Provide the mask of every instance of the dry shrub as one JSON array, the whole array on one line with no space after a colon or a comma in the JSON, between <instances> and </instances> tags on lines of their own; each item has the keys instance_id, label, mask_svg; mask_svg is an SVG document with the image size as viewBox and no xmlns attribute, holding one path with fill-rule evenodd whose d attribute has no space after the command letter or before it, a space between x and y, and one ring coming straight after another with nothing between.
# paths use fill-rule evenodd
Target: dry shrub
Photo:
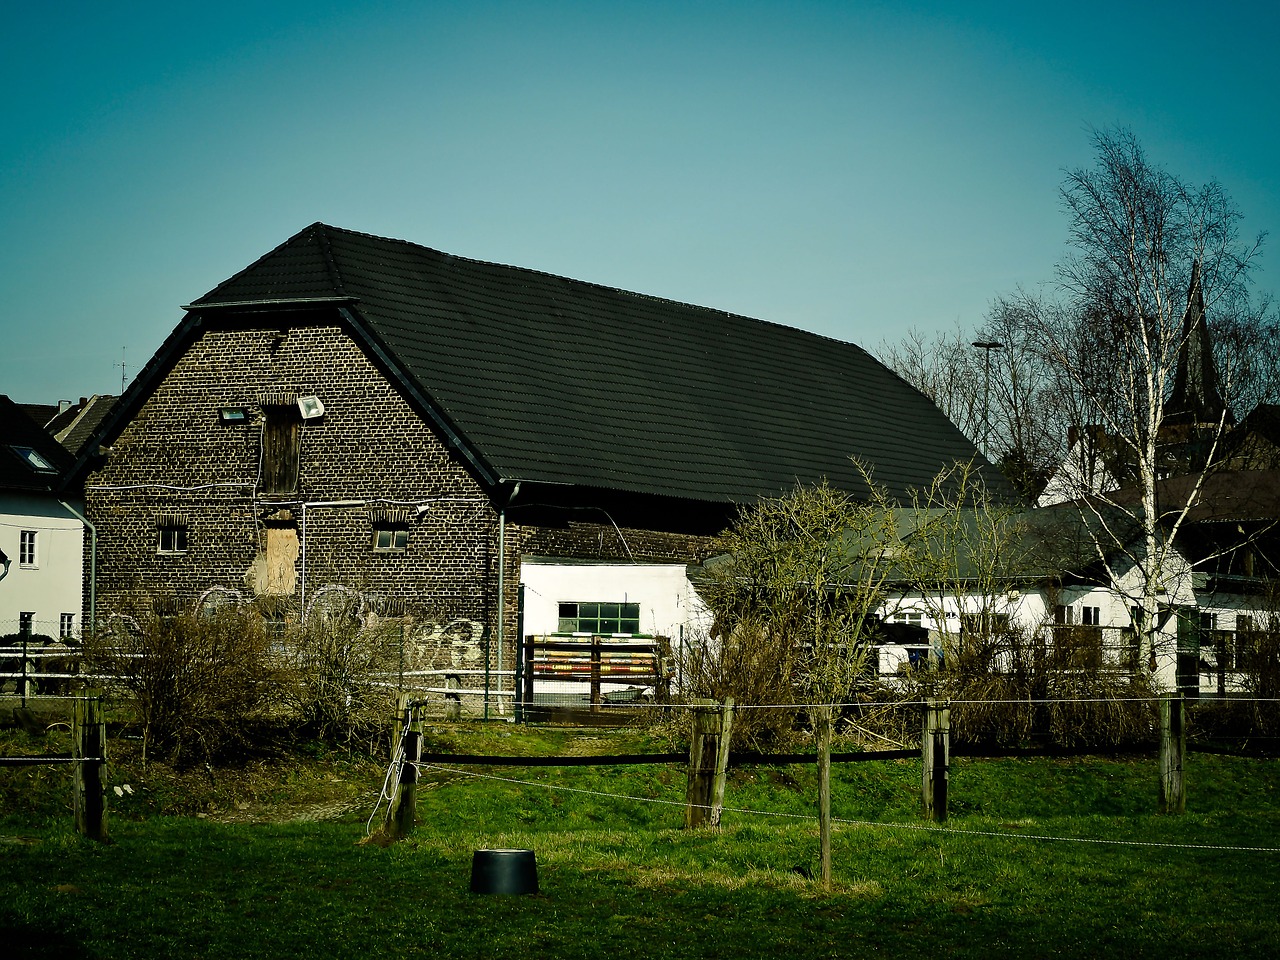
<instances>
[{"instance_id":1,"label":"dry shrub","mask_svg":"<svg viewBox=\"0 0 1280 960\"><path fill-rule=\"evenodd\" d=\"M158 756L177 766L224 759L252 745L255 727L279 700L281 675L271 652L271 639L256 613L229 607L203 613L175 612L171 606L168 612L147 611L137 617L113 617L85 652L90 672L109 675L135 699L143 729L143 756Z\"/></svg>"},{"instance_id":2,"label":"dry shrub","mask_svg":"<svg viewBox=\"0 0 1280 960\"><path fill-rule=\"evenodd\" d=\"M917 698L951 701L951 731L955 742L1008 747L1037 743L1069 748L1121 748L1150 742L1156 726L1152 688L1145 674L1105 663L1094 635L1085 630L1057 631L1050 641L1040 632L1012 628L984 637L968 637L940 669L918 669L905 675L905 689Z\"/></svg>"},{"instance_id":3,"label":"dry shrub","mask_svg":"<svg viewBox=\"0 0 1280 960\"><path fill-rule=\"evenodd\" d=\"M793 681L798 649L790 636L770 630L758 621L744 620L724 639L703 637L686 644L680 655L679 673L685 698L708 698L722 703L731 695L739 708L735 713L733 731L734 739L758 749L785 743L794 731L796 711L788 706L796 697Z\"/></svg>"},{"instance_id":4,"label":"dry shrub","mask_svg":"<svg viewBox=\"0 0 1280 960\"><path fill-rule=\"evenodd\" d=\"M303 625L289 628L281 644L281 660L287 666L283 700L290 713L305 732L331 742L349 742L371 738L395 712L396 680L401 655L402 625L399 619L383 619L365 608L358 593L331 593L323 607L314 609Z\"/></svg>"}]
</instances>

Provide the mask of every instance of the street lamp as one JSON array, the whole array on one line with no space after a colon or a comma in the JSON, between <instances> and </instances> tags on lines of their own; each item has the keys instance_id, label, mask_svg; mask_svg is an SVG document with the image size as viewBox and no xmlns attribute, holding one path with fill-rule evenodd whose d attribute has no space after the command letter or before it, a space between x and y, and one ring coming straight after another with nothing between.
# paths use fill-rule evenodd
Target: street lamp
<instances>
[{"instance_id":1,"label":"street lamp","mask_svg":"<svg viewBox=\"0 0 1280 960\"><path fill-rule=\"evenodd\" d=\"M989 414L990 359L991 351L1004 348L1004 343L995 341L974 341L971 346L985 351L984 364L983 452L988 459L990 455L989 444L990 425Z\"/></svg>"}]
</instances>

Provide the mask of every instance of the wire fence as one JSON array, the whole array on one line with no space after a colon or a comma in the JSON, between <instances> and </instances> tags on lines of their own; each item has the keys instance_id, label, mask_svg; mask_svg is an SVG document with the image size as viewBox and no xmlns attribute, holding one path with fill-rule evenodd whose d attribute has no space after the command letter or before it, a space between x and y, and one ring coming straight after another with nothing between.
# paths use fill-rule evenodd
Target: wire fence
<instances>
[{"instance_id":1,"label":"wire fence","mask_svg":"<svg viewBox=\"0 0 1280 960\"><path fill-rule=\"evenodd\" d=\"M927 823L857 819L834 817L833 822L843 826L853 826L879 830L906 830L962 837L979 837L1018 841L1040 841L1118 846L1252 853L1280 854L1280 846L1256 846L1201 843L1150 841L1129 838L1085 837L1027 833L1020 831L988 831ZM430 770L461 777L507 784L520 787L580 795L611 801L684 808L688 801L648 797L575 787L543 781L503 776L428 762L420 762L415 765L419 770ZM771 811L741 807L723 806L723 812L764 819L784 819L810 825L818 825L818 815L783 811ZM384 788L382 800L389 799Z\"/></svg>"}]
</instances>

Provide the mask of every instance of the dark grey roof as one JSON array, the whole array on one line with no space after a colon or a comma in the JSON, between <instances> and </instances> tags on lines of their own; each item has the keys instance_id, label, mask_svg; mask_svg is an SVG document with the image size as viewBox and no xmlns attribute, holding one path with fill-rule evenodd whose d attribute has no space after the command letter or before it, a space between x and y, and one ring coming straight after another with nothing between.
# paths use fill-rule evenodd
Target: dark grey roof
<instances>
[{"instance_id":1,"label":"dark grey roof","mask_svg":"<svg viewBox=\"0 0 1280 960\"><path fill-rule=\"evenodd\" d=\"M4 395L0 395L0 489L42 493L51 491L71 464L71 457L24 409Z\"/></svg>"},{"instance_id":2,"label":"dark grey roof","mask_svg":"<svg viewBox=\"0 0 1280 960\"><path fill-rule=\"evenodd\" d=\"M976 449L925 397L859 347L773 323L523 269L461 258L407 242L371 236L316 223L190 305L192 311L259 309L328 302L348 308L358 332L379 345L497 479L552 483L716 502L746 502L825 477L849 491L863 487L849 457L873 464L875 479L896 494L927 483L946 464L977 457ZM997 494L1012 495L1002 476L983 461L985 476Z\"/></svg>"},{"instance_id":3,"label":"dark grey roof","mask_svg":"<svg viewBox=\"0 0 1280 960\"><path fill-rule=\"evenodd\" d=\"M51 422L50 427L56 439L72 454L78 454L96 432L98 428L111 412L118 398L110 395L95 395L89 398L82 398L82 402L77 406L75 415L64 422Z\"/></svg>"},{"instance_id":4,"label":"dark grey roof","mask_svg":"<svg viewBox=\"0 0 1280 960\"><path fill-rule=\"evenodd\" d=\"M60 412L60 404L35 404L23 403L18 405L25 413L39 425L46 427Z\"/></svg>"}]
</instances>

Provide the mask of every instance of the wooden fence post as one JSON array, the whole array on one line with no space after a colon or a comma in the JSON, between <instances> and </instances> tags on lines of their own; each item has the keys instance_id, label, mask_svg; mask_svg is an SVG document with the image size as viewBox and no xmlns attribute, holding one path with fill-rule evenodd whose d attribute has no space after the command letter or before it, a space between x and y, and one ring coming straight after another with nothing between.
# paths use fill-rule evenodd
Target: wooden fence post
<instances>
[{"instance_id":1,"label":"wooden fence post","mask_svg":"<svg viewBox=\"0 0 1280 960\"><path fill-rule=\"evenodd\" d=\"M733 698L727 698L723 707L710 700L694 701L686 802L685 827L719 826L726 780L733 710Z\"/></svg>"},{"instance_id":2,"label":"wooden fence post","mask_svg":"<svg viewBox=\"0 0 1280 960\"><path fill-rule=\"evenodd\" d=\"M591 639L590 666L590 712L595 713L600 712L602 701L601 679L602 675L602 661L601 638L594 635Z\"/></svg>"},{"instance_id":3,"label":"wooden fence post","mask_svg":"<svg viewBox=\"0 0 1280 960\"><path fill-rule=\"evenodd\" d=\"M90 690L73 702L73 757L79 761L75 766L73 786L75 826L78 832L91 839L106 842L108 838L106 807L106 787L104 775L106 742L104 714L100 691Z\"/></svg>"},{"instance_id":4,"label":"wooden fence post","mask_svg":"<svg viewBox=\"0 0 1280 960\"><path fill-rule=\"evenodd\" d=\"M830 889L832 880L831 847L831 779L832 711L831 704L819 707L816 717L818 728L818 762L820 869L821 884L824 889Z\"/></svg>"},{"instance_id":5,"label":"wooden fence post","mask_svg":"<svg viewBox=\"0 0 1280 960\"><path fill-rule=\"evenodd\" d=\"M946 821L947 815L949 769L949 707L940 705L938 701L928 701L924 711L922 746L922 812L924 817L941 823Z\"/></svg>"},{"instance_id":6,"label":"wooden fence post","mask_svg":"<svg viewBox=\"0 0 1280 960\"><path fill-rule=\"evenodd\" d=\"M421 758L421 733L413 727L417 725L416 708L406 705L400 721L404 728L399 741L400 752L399 756L400 766L398 781L389 804L384 824L384 834L389 839L399 839L411 833L416 821L416 785L418 777L417 764Z\"/></svg>"},{"instance_id":7,"label":"wooden fence post","mask_svg":"<svg viewBox=\"0 0 1280 960\"><path fill-rule=\"evenodd\" d=\"M1160 785L1159 812L1163 814L1181 814L1185 812L1185 789L1184 766L1186 751L1186 727L1185 723L1186 703L1184 695L1180 693L1160 698L1159 704L1160 720L1159 767Z\"/></svg>"},{"instance_id":8,"label":"wooden fence post","mask_svg":"<svg viewBox=\"0 0 1280 960\"><path fill-rule=\"evenodd\" d=\"M462 713L462 706L461 695L462 683L460 674L447 673L445 677L445 685L448 691L445 695L445 719L451 721L457 721L461 719Z\"/></svg>"}]
</instances>

